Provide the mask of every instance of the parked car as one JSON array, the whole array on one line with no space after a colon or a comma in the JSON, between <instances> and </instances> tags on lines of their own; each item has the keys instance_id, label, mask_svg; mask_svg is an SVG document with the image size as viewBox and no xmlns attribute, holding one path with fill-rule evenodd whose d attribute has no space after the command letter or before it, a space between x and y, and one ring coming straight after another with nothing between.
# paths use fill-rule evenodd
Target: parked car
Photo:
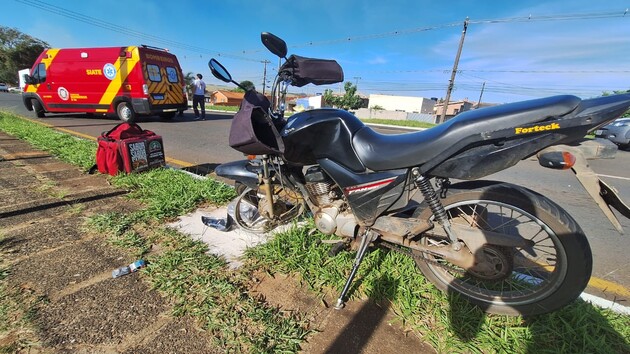
<instances>
[{"instance_id":1,"label":"parked car","mask_svg":"<svg viewBox=\"0 0 630 354\"><path fill-rule=\"evenodd\" d=\"M22 89L18 87L9 87L8 90L8 92L13 93L21 93L22 91Z\"/></svg>"},{"instance_id":2,"label":"parked car","mask_svg":"<svg viewBox=\"0 0 630 354\"><path fill-rule=\"evenodd\" d=\"M619 148L624 149L630 149L630 118L621 118L616 120L610 124L605 126L600 129L596 130L595 135L598 138L604 138L608 139L619 146Z\"/></svg>"},{"instance_id":3,"label":"parked car","mask_svg":"<svg viewBox=\"0 0 630 354\"><path fill-rule=\"evenodd\" d=\"M5 83L1 83L0 81L0 92L8 92L8 85Z\"/></svg>"}]
</instances>

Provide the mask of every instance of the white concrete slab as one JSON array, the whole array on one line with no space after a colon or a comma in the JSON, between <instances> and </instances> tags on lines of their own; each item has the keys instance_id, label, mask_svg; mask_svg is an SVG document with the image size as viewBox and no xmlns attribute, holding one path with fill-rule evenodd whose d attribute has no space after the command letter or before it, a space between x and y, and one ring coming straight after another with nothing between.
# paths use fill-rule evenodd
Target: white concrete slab
<instances>
[{"instance_id":1,"label":"white concrete slab","mask_svg":"<svg viewBox=\"0 0 630 354\"><path fill-rule=\"evenodd\" d=\"M243 263L241 257L248 248L264 243L273 238L274 233L285 230L292 226L286 225L277 228L267 233L257 234L240 229L235 224L231 231L224 232L207 226L202 223L201 217L204 216L216 218L227 218L227 207L221 208L215 208L199 209L192 213L182 216L175 222L167 225L185 234L190 235L192 239L202 241L208 245L210 253L223 257L231 267L236 268L240 267Z\"/></svg>"}]
</instances>

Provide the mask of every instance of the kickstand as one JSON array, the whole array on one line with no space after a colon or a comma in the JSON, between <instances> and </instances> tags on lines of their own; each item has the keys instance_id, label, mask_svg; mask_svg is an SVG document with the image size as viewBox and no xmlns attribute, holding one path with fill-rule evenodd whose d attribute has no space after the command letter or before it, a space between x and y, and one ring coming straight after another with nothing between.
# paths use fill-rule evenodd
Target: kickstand
<instances>
[{"instance_id":1,"label":"kickstand","mask_svg":"<svg viewBox=\"0 0 630 354\"><path fill-rule=\"evenodd\" d=\"M356 255L352 270L349 276L346 281L345 285L334 307L336 310L340 310L344 308L345 304L344 300L360 265L372 240L370 229L367 229L364 233L362 237L360 245Z\"/></svg>"}]
</instances>

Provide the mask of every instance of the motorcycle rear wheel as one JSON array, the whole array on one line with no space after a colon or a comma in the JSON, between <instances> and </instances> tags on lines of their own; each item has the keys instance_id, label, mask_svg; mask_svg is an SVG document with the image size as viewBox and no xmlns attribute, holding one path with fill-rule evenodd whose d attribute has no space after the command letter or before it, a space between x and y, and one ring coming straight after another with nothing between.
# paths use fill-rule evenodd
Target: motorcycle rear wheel
<instances>
[{"instance_id":1,"label":"motorcycle rear wheel","mask_svg":"<svg viewBox=\"0 0 630 354\"><path fill-rule=\"evenodd\" d=\"M452 188L441 201L451 222L502 233L517 234L526 239L534 241L534 246L526 248L485 245L476 260L492 266L485 268L486 272L466 271L433 254L418 251L414 252L427 260L414 258L418 267L428 280L441 290L449 293L456 292L488 313L525 316L547 313L558 309L575 300L586 287L592 271L592 254L586 237L576 221L562 208L542 195L518 186L502 183L494 183L480 187L479 183L468 182L459 185L459 189ZM422 237L423 244L433 247L450 247L446 238ZM417 216L426 219L434 219L428 207L416 212Z\"/></svg>"}]
</instances>

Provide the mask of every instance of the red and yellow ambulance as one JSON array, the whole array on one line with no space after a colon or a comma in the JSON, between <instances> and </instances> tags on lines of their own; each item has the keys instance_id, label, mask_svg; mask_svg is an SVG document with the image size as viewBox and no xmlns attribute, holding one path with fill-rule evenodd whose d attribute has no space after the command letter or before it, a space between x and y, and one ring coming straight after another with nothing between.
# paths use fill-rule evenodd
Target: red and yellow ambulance
<instances>
[{"instance_id":1,"label":"red and yellow ambulance","mask_svg":"<svg viewBox=\"0 0 630 354\"><path fill-rule=\"evenodd\" d=\"M171 119L179 112L184 111L188 106L185 91L185 84L181 68L175 55L165 50L143 45L141 46L58 49L47 49L38 57L26 79L23 100L27 109L35 111L37 117L44 117L46 113L69 113L74 112L104 114L116 114L122 121L133 122L138 115L157 115L166 119Z\"/></svg>"}]
</instances>

